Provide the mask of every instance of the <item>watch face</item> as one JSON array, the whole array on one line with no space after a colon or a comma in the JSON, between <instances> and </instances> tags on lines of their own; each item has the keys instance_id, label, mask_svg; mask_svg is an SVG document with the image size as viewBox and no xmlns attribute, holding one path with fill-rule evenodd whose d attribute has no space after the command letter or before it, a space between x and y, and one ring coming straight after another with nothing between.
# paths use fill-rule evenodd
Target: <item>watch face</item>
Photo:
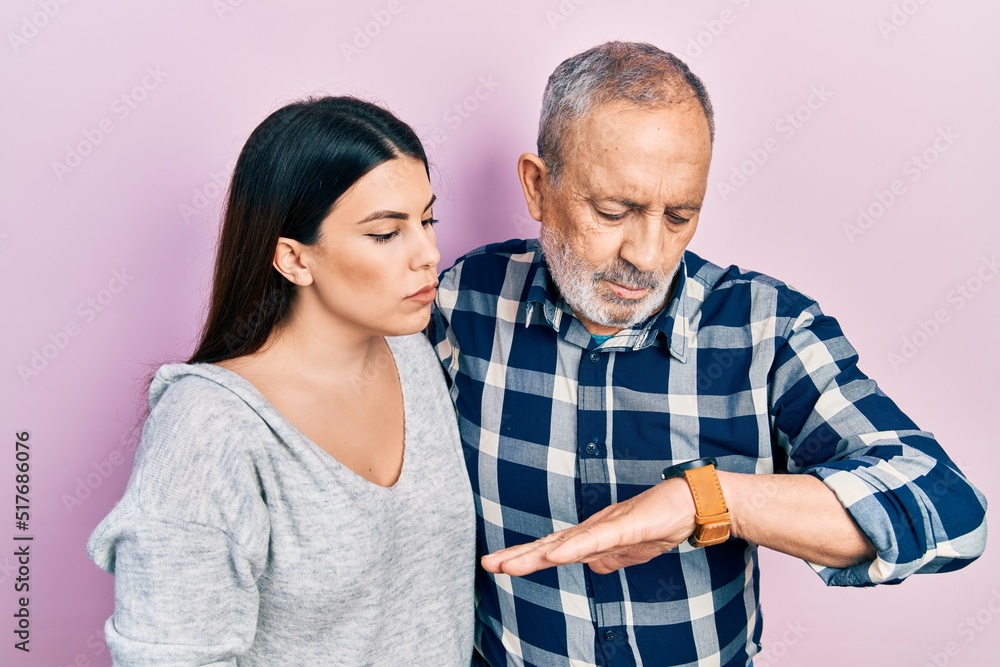
<instances>
[{"instance_id":1,"label":"watch face","mask_svg":"<svg viewBox=\"0 0 1000 667\"><path fill-rule=\"evenodd\" d=\"M713 457L697 459L674 465L664 469L661 475L661 479L665 480L674 477L678 477L683 475L684 471L711 465L717 468L718 467L716 459Z\"/></svg>"}]
</instances>

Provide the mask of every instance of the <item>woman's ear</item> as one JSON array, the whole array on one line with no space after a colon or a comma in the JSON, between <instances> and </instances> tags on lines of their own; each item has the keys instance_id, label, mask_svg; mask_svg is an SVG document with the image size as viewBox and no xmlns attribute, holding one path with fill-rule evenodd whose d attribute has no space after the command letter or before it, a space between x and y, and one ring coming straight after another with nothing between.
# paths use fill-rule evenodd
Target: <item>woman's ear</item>
<instances>
[{"instance_id":1,"label":"woman's ear","mask_svg":"<svg viewBox=\"0 0 1000 667\"><path fill-rule=\"evenodd\" d=\"M543 198L543 192L546 185L547 173L546 165L539 156L529 153L525 153L520 156L517 166L518 174L529 213L535 221L542 222Z\"/></svg>"},{"instance_id":2,"label":"woman's ear","mask_svg":"<svg viewBox=\"0 0 1000 667\"><path fill-rule=\"evenodd\" d=\"M276 246L273 261L273 267L294 285L305 286L312 284L313 278L309 269L304 260L304 255L308 247L296 240L284 237L280 237Z\"/></svg>"}]
</instances>

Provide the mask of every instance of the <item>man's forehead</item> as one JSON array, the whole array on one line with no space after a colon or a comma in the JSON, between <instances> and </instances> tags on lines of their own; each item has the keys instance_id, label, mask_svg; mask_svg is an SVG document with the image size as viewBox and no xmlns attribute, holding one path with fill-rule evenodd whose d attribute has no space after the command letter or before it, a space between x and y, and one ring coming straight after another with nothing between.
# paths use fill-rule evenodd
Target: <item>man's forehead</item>
<instances>
[{"instance_id":1,"label":"man's forehead","mask_svg":"<svg viewBox=\"0 0 1000 667\"><path fill-rule=\"evenodd\" d=\"M575 165L582 168L574 169L578 194L597 203L602 201L615 202L632 207L640 207L654 204L665 203L677 209L701 210L701 201L697 191L703 187L702 168L693 164L675 164L670 168L648 171L634 164L625 163L612 165L607 163L587 164L582 162ZM665 201L650 201L650 196L667 199Z\"/></svg>"},{"instance_id":2,"label":"man's forehead","mask_svg":"<svg viewBox=\"0 0 1000 667\"><path fill-rule=\"evenodd\" d=\"M679 104L649 108L638 108L633 105L612 104L600 107L581 120L564 155L566 171L587 196L620 200L634 199L637 203L652 197L670 199L670 206L697 205L702 195L711 155L709 128L703 112L697 105Z\"/></svg>"},{"instance_id":3,"label":"man's forehead","mask_svg":"<svg viewBox=\"0 0 1000 667\"><path fill-rule=\"evenodd\" d=\"M663 158L678 161L698 162L711 157L711 144L708 125L703 112L698 108L687 105L683 108L676 106L652 109L638 109L627 106L601 107L576 123L569 137L569 150L565 158L606 161L628 161L644 157L656 160Z\"/></svg>"}]
</instances>

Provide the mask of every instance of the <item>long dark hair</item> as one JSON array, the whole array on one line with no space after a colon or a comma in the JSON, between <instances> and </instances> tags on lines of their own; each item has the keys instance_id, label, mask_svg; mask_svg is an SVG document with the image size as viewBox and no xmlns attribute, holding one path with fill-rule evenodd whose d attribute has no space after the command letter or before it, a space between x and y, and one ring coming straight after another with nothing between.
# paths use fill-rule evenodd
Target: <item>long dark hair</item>
<instances>
[{"instance_id":1,"label":"long dark hair","mask_svg":"<svg viewBox=\"0 0 1000 667\"><path fill-rule=\"evenodd\" d=\"M272 267L273 255L279 237L287 237L308 245L317 242L321 222L341 195L374 167L402 155L419 160L428 168L426 153L414 131L390 112L374 104L356 98L343 96L314 98L292 103L272 113L251 133L238 158L228 193L214 273L211 301L198 346L187 363L212 363L253 353L262 347L274 329L286 320L296 296L296 287Z\"/></svg>"}]
</instances>

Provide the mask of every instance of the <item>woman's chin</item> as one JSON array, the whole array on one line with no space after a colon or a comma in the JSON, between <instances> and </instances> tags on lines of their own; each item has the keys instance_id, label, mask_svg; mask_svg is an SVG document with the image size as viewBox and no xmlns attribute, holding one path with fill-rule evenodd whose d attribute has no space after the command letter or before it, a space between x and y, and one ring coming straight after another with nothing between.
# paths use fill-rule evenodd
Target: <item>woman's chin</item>
<instances>
[{"instance_id":1,"label":"woman's chin","mask_svg":"<svg viewBox=\"0 0 1000 667\"><path fill-rule=\"evenodd\" d=\"M400 316L382 324L383 330L382 335L387 336L403 336L423 332L429 323L430 319L430 307L429 305L418 313L412 313L406 316Z\"/></svg>"}]
</instances>

